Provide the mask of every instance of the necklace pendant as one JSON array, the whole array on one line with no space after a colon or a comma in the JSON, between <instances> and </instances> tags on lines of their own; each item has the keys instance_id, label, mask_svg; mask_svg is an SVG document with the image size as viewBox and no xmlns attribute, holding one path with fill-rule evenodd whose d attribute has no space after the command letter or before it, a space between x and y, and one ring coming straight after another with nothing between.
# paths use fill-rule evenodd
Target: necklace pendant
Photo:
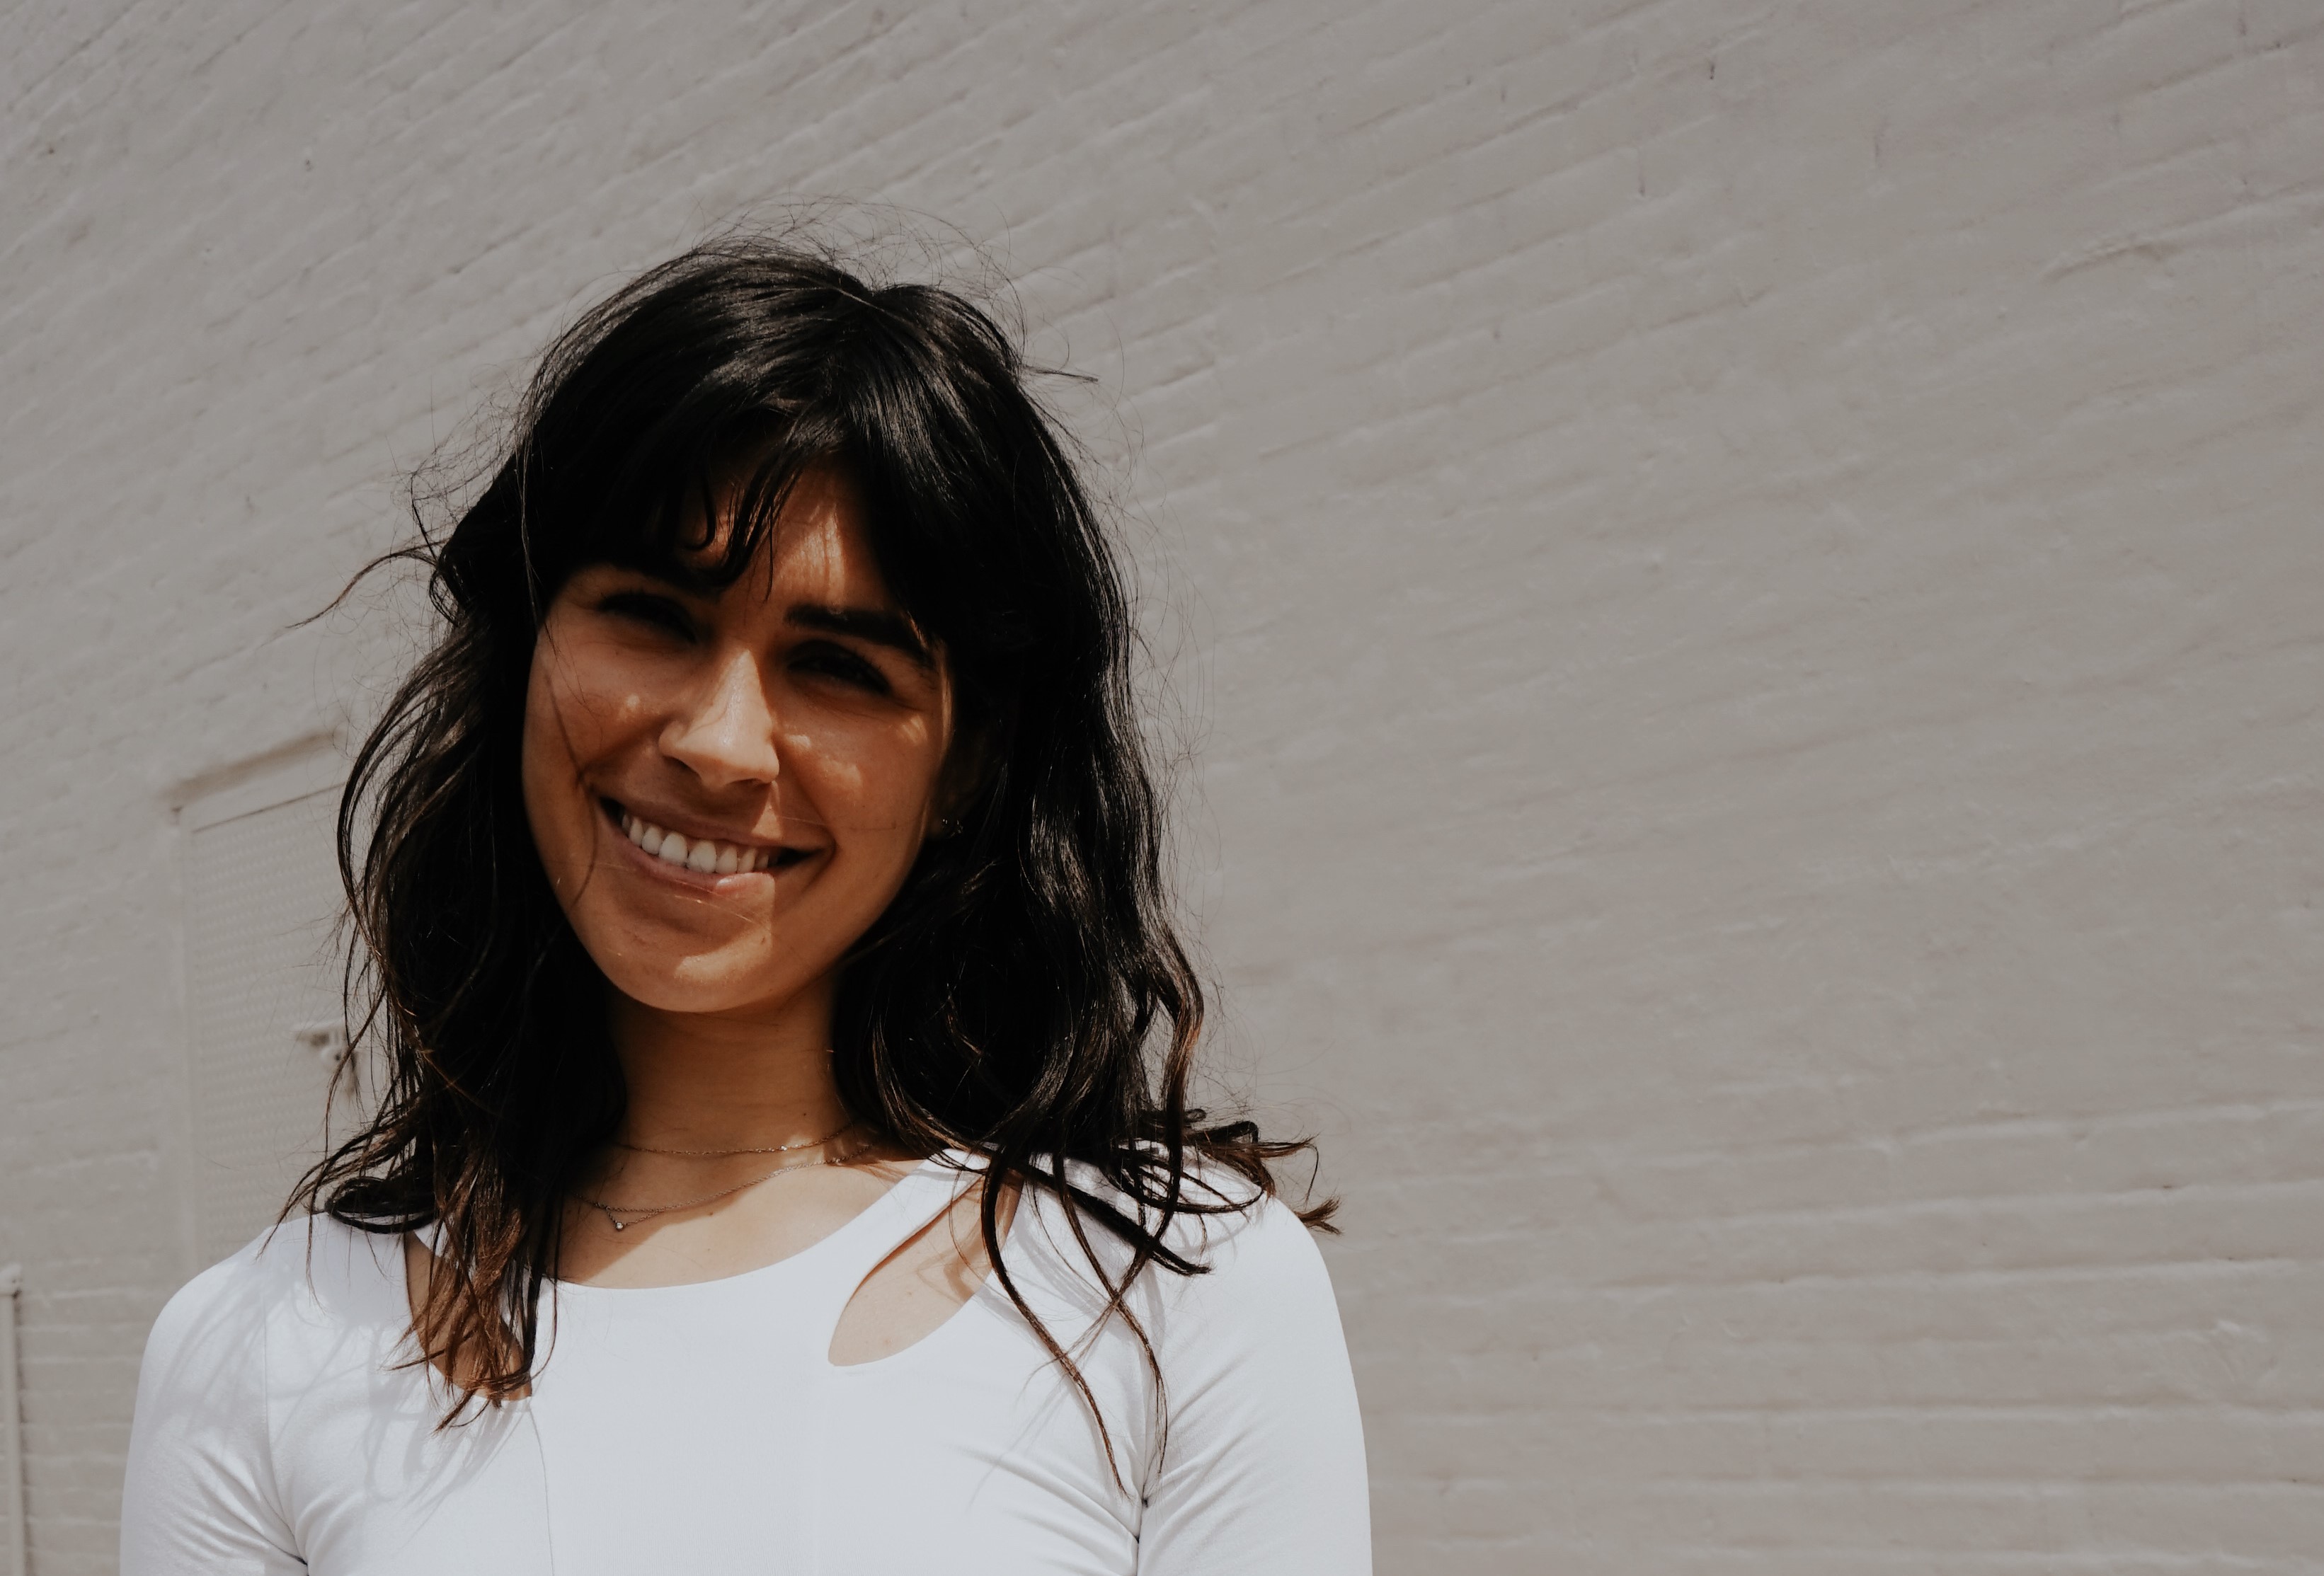
<instances>
[{"instance_id":1,"label":"necklace pendant","mask_svg":"<svg viewBox=\"0 0 2324 1576\"><path fill-rule=\"evenodd\" d=\"M625 1223L618 1219L612 1219L613 1229L618 1232L625 1230Z\"/></svg>"}]
</instances>

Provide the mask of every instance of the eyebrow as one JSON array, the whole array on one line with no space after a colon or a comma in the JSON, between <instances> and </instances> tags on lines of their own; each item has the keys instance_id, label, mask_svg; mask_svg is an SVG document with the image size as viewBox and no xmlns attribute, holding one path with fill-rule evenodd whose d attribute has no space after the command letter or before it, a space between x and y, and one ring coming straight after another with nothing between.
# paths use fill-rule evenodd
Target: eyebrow
<instances>
[{"instance_id":1,"label":"eyebrow","mask_svg":"<svg viewBox=\"0 0 2324 1576\"><path fill-rule=\"evenodd\" d=\"M908 619L898 613L866 608L798 604L788 610L784 620L789 625L848 636L897 650L924 668L934 667L928 647Z\"/></svg>"}]
</instances>

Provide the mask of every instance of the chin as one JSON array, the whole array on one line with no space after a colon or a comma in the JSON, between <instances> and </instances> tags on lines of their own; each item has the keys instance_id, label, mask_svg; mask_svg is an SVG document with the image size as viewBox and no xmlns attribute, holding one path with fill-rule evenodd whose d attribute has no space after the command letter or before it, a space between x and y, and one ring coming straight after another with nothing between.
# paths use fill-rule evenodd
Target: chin
<instances>
[{"instance_id":1,"label":"chin","mask_svg":"<svg viewBox=\"0 0 2324 1576\"><path fill-rule=\"evenodd\" d=\"M640 1005L665 1013L685 1015L710 1015L778 1002L797 992L769 987L763 982L733 980L722 972L705 977L697 972L684 970L664 972L632 968L607 977L615 990Z\"/></svg>"},{"instance_id":2,"label":"chin","mask_svg":"<svg viewBox=\"0 0 2324 1576\"><path fill-rule=\"evenodd\" d=\"M584 936L584 943L615 991L641 1005L669 1013L708 1014L779 1004L811 986L817 972L788 965L769 955L764 946L743 945L712 948L642 945L634 936L626 937L609 960Z\"/></svg>"}]
</instances>

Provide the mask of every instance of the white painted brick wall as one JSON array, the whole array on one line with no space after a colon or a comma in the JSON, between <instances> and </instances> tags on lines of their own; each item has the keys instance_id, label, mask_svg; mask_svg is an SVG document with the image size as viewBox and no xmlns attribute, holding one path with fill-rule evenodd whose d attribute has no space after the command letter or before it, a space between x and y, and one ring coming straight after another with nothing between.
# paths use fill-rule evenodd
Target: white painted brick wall
<instances>
[{"instance_id":1,"label":"white painted brick wall","mask_svg":"<svg viewBox=\"0 0 2324 1576\"><path fill-rule=\"evenodd\" d=\"M0 1258L23 1260L35 1571L110 1571L119 1467L144 1326L191 1264L173 789L364 711L398 645L389 619L288 630L397 527L394 482L586 297L745 206L799 193L888 199L991 240L1053 353L1107 380L1092 439L1136 455L1129 484L1178 689L1208 721L1188 847L1234 1065L1325 1138L1349 1231L1331 1250L1364 1388L1383 1572L2280 1572L2324 1571L2324 6L2312 0L1578 0L919 6L28 1L0 60Z\"/></svg>"}]
</instances>

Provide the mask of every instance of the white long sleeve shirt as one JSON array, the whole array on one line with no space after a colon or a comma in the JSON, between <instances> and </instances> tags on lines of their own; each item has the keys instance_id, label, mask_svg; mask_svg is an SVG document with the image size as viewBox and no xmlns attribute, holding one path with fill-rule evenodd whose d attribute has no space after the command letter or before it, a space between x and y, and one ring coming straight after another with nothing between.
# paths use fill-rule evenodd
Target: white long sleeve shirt
<instances>
[{"instance_id":1,"label":"white long sleeve shirt","mask_svg":"<svg viewBox=\"0 0 2324 1576\"><path fill-rule=\"evenodd\" d=\"M124 1507L124 1576L220 1571L243 1576L635 1576L659 1571L856 1576L1364 1576L1370 1565L1360 1423L1336 1307L1321 1257L1296 1215L1270 1199L1240 1214L1175 1222L1172 1242L1213 1267L1191 1278L1148 1268L1130 1301L1156 1350L1163 1392L1119 1317L1091 1332L1098 1297L1058 1203L1028 1191L1003 1250L1012 1276L1082 1369L1111 1436L1119 1481L1086 1405L992 1281L933 1333L888 1358L844 1368L828 1360L830 1338L853 1289L900 1242L947 1205L959 1174L931 1160L829 1238L787 1259L725 1279L649 1289L559 1284L543 1295L544 1347L530 1396L442 1430L442 1383L414 1356L401 1245L320 1217L285 1225L190 1282L156 1322L142 1370Z\"/></svg>"}]
</instances>

